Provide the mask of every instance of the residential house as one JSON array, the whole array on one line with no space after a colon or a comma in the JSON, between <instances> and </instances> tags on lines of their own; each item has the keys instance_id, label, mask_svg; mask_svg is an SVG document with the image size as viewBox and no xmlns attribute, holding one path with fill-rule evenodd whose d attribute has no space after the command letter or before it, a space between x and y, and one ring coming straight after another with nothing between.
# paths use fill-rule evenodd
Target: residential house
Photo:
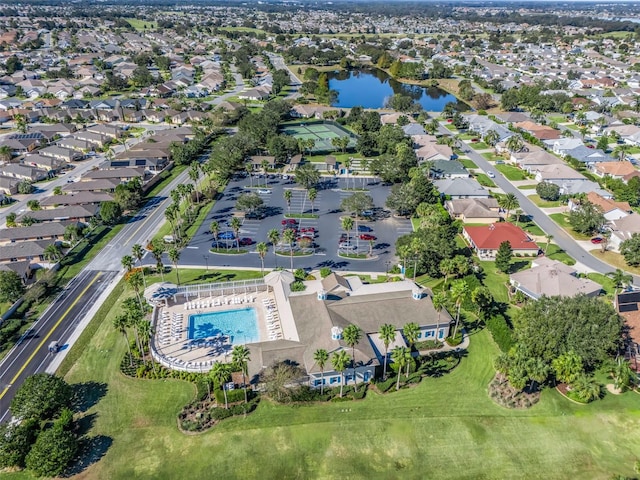
<instances>
[{"instance_id":1,"label":"residential house","mask_svg":"<svg viewBox=\"0 0 640 480\"><path fill-rule=\"evenodd\" d=\"M0 166L0 175L7 177L11 177L20 180L27 180L31 182L37 182L46 179L49 175L47 171L42 169L18 164L8 164Z\"/></svg>"},{"instance_id":2,"label":"residential house","mask_svg":"<svg viewBox=\"0 0 640 480\"><path fill-rule=\"evenodd\" d=\"M439 191L441 195L445 196L452 199L471 198L489 198L490 196L489 192L482 187L474 178L452 178L450 179L445 179L437 180L433 182Z\"/></svg>"},{"instance_id":3,"label":"residential house","mask_svg":"<svg viewBox=\"0 0 640 480\"><path fill-rule=\"evenodd\" d=\"M429 143L415 150L414 150L419 164L431 161L443 160L448 161L453 157L453 152L452 148L443 144Z\"/></svg>"},{"instance_id":4,"label":"residential house","mask_svg":"<svg viewBox=\"0 0 640 480\"><path fill-rule=\"evenodd\" d=\"M584 176L572 168L565 164L552 164L550 165L540 165L529 168L529 172L535 174L536 181L541 182L545 181L546 182L555 183L559 185L564 181L573 180L588 180Z\"/></svg>"},{"instance_id":5,"label":"residential house","mask_svg":"<svg viewBox=\"0 0 640 480\"><path fill-rule=\"evenodd\" d=\"M485 226L463 226L463 236L482 260L495 259L500 244L506 241L510 244L514 255L537 256L539 251L539 247L528 235L525 231L511 223L508 222L496 223Z\"/></svg>"},{"instance_id":6,"label":"residential house","mask_svg":"<svg viewBox=\"0 0 640 480\"><path fill-rule=\"evenodd\" d=\"M99 191L111 193L114 192L116 187L121 183L119 179L109 178L101 178L103 179L87 180L69 183L62 187L63 192L73 193L77 193L85 191L91 191L95 192Z\"/></svg>"},{"instance_id":7,"label":"residential house","mask_svg":"<svg viewBox=\"0 0 640 480\"><path fill-rule=\"evenodd\" d=\"M25 165L34 167L50 172L57 173L61 171L67 167L67 162L61 159L52 157L36 154L34 155L26 155L23 159L22 163Z\"/></svg>"},{"instance_id":8,"label":"residential house","mask_svg":"<svg viewBox=\"0 0 640 480\"><path fill-rule=\"evenodd\" d=\"M618 312L624 319L632 341L630 342L629 349L630 359L634 360L636 369L640 360L640 291L635 290L621 292L617 294L614 304Z\"/></svg>"},{"instance_id":9,"label":"residential house","mask_svg":"<svg viewBox=\"0 0 640 480\"><path fill-rule=\"evenodd\" d=\"M84 155L80 152L76 150L59 146L60 145L52 145L39 150L39 154L45 156L50 157L66 162L70 163L74 161L80 160L84 158Z\"/></svg>"},{"instance_id":10,"label":"residential house","mask_svg":"<svg viewBox=\"0 0 640 480\"><path fill-rule=\"evenodd\" d=\"M539 140L547 140L556 139L560 138L560 131L544 125L540 125L530 121L523 121L523 122L514 123L514 127L522 130L530 134Z\"/></svg>"},{"instance_id":11,"label":"residential house","mask_svg":"<svg viewBox=\"0 0 640 480\"><path fill-rule=\"evenodd\" d=\"M43 209L48 209L57 208L61 206L94 205L98 205L106 201L113 201L113 195L103 192L84 191L76 193L56 195L51 195L40 200L40 207Z\"/></svg>"},{"instance_id":12,"label":"residential house","mask_svg":"<svg viewBox=\"0 0 640 480\"><path fill-rule=\"evenodd\" d=\"M626 182L628 178L630 178L636 174L640 173L633 165L630 161L611 162L604 162L595 164L592 169L596 175L602 178L609 176L610 178L622 180Z\"/></svg>"},{"instance_id":13,"label":"residential house","mask_svg":"<svg viewBox=\"0 0 640 480\"><path fill-rule=\"evenodd\" d=\"M32 275L31 264L29 260L25 260L6 263L0 263L0 271L8 271L16 273L21 279L23 284L27 284L29 279Z\"/></svg>"},{"instance_id":14,"label":"residential house","mask_svg":"<svg viewBox=\"0 0 640 480\"><path fill-rule=\"evenodd\" d=\"M595 192L591 191L586 196L587 201L599 207L603 213L607 221L616 220L624 217L632 213L632 209L628 202L618 202L608 198L605 198ZM573 198L569 200L568 206L571 211L578 208L580 204L579 200Z\"/></svg>"},{"instance_id":15,"label":"residential house","mask_svg":"<svg viewBox=\"0 0 640 480\"><path fill-rule=\"evenodd\" d=\"M582 294L590 297L598 296L601 290L601 285L587 278L579 278L575 269L561 262L550 259L546 257L536 258L532 263L532 268L515 273L510 275L510 282L514 289L521 292L533 300L537 300L542 296L553 296L572 297Z\"/></svg>"},{"instance_id":16,"label":"residential house","mask_svg":"<svg viewBox=\"0 0 640 480\"><path fill-rule=\"evenodd\" d=\"M46 223L37 223L30 226L0 229L0 245L4 245L18 242L44 240L49 240L49 243L55 243L63 241L66 227L70 223L56 222L48 222Z\"/></svg>"},{"instance_id":17,"label":"residential house","mask_svg":"<svg viewBox=\"0 0 640 480\"><path fill-rule=\"evenodd\" d=\"M501 221L500 208L496 199L492 197L486 198L474 198L447 200L444 204L445 208L454 219L460 220L464 223L495 223Z\"/></svg>"},{"instance_id":18,"label":"residential house","mask_svg":"<svg viewBox=\"0 0 640 480\"><path fill-rule=\"evenodd\" d=\"M116 180L122 183L125 183L135 178L138 178L142 184L145 177L144 168L132 168L124 167L120 168L107 170L92 170L87 172L81 177L80 182L86 182L95 180L110 179Z\"/></svg>"},{"instance_id":19,"label":"residential house","mask_svg":"<svg viewBox=\"0 0 640 480\"><path fill-rule=\"evenodd\" d=\"M18 188L18 184L21 180L11 177L3 176L0 172L0 194L5 195L13 195L17 193Z\"/></svg>"},{"instance_id":20,"label":"residential house","mask_svg":"<svg viewBox=\"0 0 640 480\"><path fill-rule=\"evenodd\" d=\"M39 267L45 259L44 256L44 250L53 242L45 240L40 240L36 241L27 241L0 246L0 264L11 264L17 262L28 262L31 267Z\"/></svg>"},{"instance_id":21,"label":"residential house","mask_svg":"<svg viewBox=\"0 0 640 480\"><path fill-rule=\"evenodd\" d=\"M274 156L265 156L255 155L250 157L250 163L254 171L255 170L260 170L264 168L272 169L276 168L276 160Z\"/></svg>"},{"instance_id":22,"label":"residential house","mask_svg":"<svg viewBox=\"0 0 640 480\"><path fill-rule=\"evenodd\" d=\"M430 175L432 179L455 178L469 178L469 173L461 163L455 160L436 160L431 163L430 170Z\"/></svg>"},{"instance_id":23,"label":"residential house","mask_svg":"<svg viewBox=\"0 0 640 480\"><path fill-rule=\"evenodd\" d=\"M640 214L631 214L620 218L609 221L605 227L611 234L608 245L611 249L619 250L620 247L623 241L631 238L636 233L640 234Z\"/></svg>"},{"instance_id":24,"label":"residential house","mask_svg":"<svg viewBox=\"0 0 640 480\"><path fill-rule=\"evenodd\" d=\"M18 216L16 220L19 224L24 217L30 217L39 222L72 221L88 223L90 219L98 214L99 210L99 205L71 205L52 209L45 209L27 212Z\"/></svg>"}]
</instances>

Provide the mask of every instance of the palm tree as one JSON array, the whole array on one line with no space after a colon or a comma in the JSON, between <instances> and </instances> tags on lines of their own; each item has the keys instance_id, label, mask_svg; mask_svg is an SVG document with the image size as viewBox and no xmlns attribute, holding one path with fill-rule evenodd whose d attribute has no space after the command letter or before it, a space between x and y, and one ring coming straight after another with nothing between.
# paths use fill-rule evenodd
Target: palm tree
<instances>
[{"instance_id":1,"label":"palm tree","mask_svg":"<svg viewBox=\"0 0 640 480\"><path fill-rule=\"evenodd\" d=\"M288 228L283 233L283 242L289 245L290 255L290 268L293 273L293 246L295 241L296 235L295 230Z\"/></svg>"},{"instance_id":2,"label":"palm tree","mask_svg":"<svg viewBox=\"0 0 640 480\"><path fill-rule=\"evenodd\" d=\"M140 272L131 272L126 276L126 281L127 285L133 289L136 295L140 309L143 310L143 305L142 298L140 294L140 289L143 284L142 278Z\"/></svg>"},{"instance_id":3,"label":"palm tree","mask_svg":"<svg viewBox=\"0 0 640 480\"><path fill-rule=\"evenodd\" d=\"M433 306L437 313L436 336L436 340L438 340L439 328L441 315L441 311L445 308L447 300L445 293L440 291L432 295L432 302Z\"/></svg>"},{"instance_id":4,"label":"palm tree","mask_svg":"<svg viewBox=\"0 0 640 480\"><path fill-rule=\"evenodd\" d=\"M511 193L507 193L506 195L500 197L498 201L499 206L505 210L506 210L506 220L509 221L510 211L519 208L519 202L515 194Z\"/></svg>"},{"instance_id":5,"label":"palm tree","mask_svg":"<svg viewBox=\"0 0 640 480\"><path fill-rule=\"evenodd\" d=\"M140 263L142 273L144 288L146 288L146 280L144 271L144 267L141 265L141 261L145 254L145 251L141 244L134 244L132 247L132 256L136 261L136 263Z\"/></svg>"},{"instance_id":6,"label":"palm tree","mask_svg":"<svg viewBox=\"0 0 640 480\"><path fill-rule=\"evenodd\" d=\"M161 273L162 282L164 280L164 266L162 262L162 256L164 252L165 248L164 242L157 239L151 242L151 252L156 262L156 270Z\"/></svg>"},{"instance_id":7,"label":"palm tree","mask_svg":"<svg viewBox=\"0 0 640 480\"><path fill-rule=\"evenodd\" d=\"M283 194L285 200L287 204L288 212L289 214L290 212L291 203L292 197L292 190L290 189L286 189Z\"/></svg>"},{"instance_id":8,"label":"palm tree","mask_svg":"<svg viewBox=\"0 0 640 480\"><path fill-rule=\"evenodd\" d=\"M391 355L393 362L397 365L398 369L398 374L396 386L396 390L399 390L400 384L400 379L402 372L402 370L410 365L410 360L412 360L411 352L409 348L405 347L398 346L392 350Z\"/></svg>"},{"instance_id":9,"label":"palm tree","mask_svg":"<svg viewBox=\"0 0 640 480\"><path fill-rule=\"evenodd\" d=\"M343 395L344 377L344 372L346 369L349 362L349 356L345 350L341 350L334 353L331 357L331 361L333 368L337 371L341 373L340 392L340 399Z\"/></svg>"},{"instance_id":10,"label":"palm tree","mask_svg":"<svg viewBox=\"0 0 640 480\"><path fill-rule=\"evenodd\" d=\"M445 277L444 287L448 284L449 276L454 275L457 269L456 262L451 258L445 258L440 262L439 266L439 270Z\"/></svg>"},{"instance_id":11,"label":"palm tree","mask_svg":"<svg viewBox=\"0 0 640 480\"><path fill-rule=\"evenodd\" d=\"M456 321L452 338L456 337L459 322L461 305L467 296L469 292L469 288L467 284L463 280L459 280L454 282L450 290L450 295L452 299L455 304L457 310L456 317Z\"/></svg>"},{"instance_id":12,"label":"palm tree","mask_svg":"<svg viewBox=\"0 0 640 480\"><path fill-rule=\"evenodd\" d=\"M215 383L217 383L221 388L223 392L225 401L225 409L228 409L228 402L226 390L225 385L229 380L231 376L231 369L229 365L225 363L216 362L210 372L210 374Z\"/></svg>"},{"instance_id":13,"label":"palm tree","mask_svg":"<svg viewBox=\"0 0 640 480\"><path fill-rule=\"evenodd\" d=\"M313 188L310 188L307 193L309 200L311 204L311 213L313 216L314 208L314 203L317 197L318 193L317 189Z\"/></svg>"},{"instance_id":14,"label":"palm tree","mask_svg":"<svg viewBox=\"0 0 640 480\"><path fill-rule=\"evenodd\" d=\"M391 343L395 341L396 335L396 329L394 325L390 324L383 324L380 328L378 333L385 347L385 352L383 366L383 379L386 379L386 371L388 355L388 348Z\"/></svg>"},{"instance_id":15,"label":"palm tree","mask_svg":"<svg viewBox=\"0 0 640 480\"><path fill-rule=\"evenodd\" d=\"M544 251L545 256L546 256L548 248L552 239L554 238L553 235L547 234L545 235L546 243Z\"/></svg>"},{"instance_id":16,"label":"palm tree","mask_svg":"<svg viewBox=\"0 0 640 480\"><path fill-rule=\"evenodd\" d=\"M151 325L150 321L143 318L140 318L137 325L138 330L140 335L143 348L146 346L148 350L150 337L154 334L154 330ZM156 371L155 361L154 363L153 355L149 355L154 372Z\"/></svg>"},{"instance_id":17,"label":"palm tree","mask_svg":"<svg viewBox=\"0 0 640 480\"><path fill-rule=\"evenodd\" d=\"M521 136L519 135L513 135L507 139L506 144L507 149L512 153L519 152L524 148L524 142Z\"/></svg>"},{"instance_id":18,"label":"palm tree","mask_svg":"<svg viewBox=\"0 0 640 480\"><path fill-rule=\"evenodd\" d=\"M244 391L245 403L248 403L246 382L247 368L248 363L250 360L250 351L246 346L242 345L235 345L232 351L232 361L237 367L241 369L242 373Z\"/></svg>"},{"instance_id":19,"label":"palm tree","mask_svg":"<svg viewBox=\"0 0 640 480\"><path fill-rule=\"evenodd\" d=\"M342 335L344 341L352 350L352 366L353 370L354 384L356 384L356 376L355 369L356 371L355 356L355 347L360 341L362 337L363 333L362 329L356 325L351 324L344 328Z\"/></svg>"},{"instance_id":20,"label":"palm tree","mask_svg":"<svg viewBox=\"0 0 640 480\"><path fill-rule=\"evenodd\" d=\"M267 234L268 239L270 243L271 243L273 247L274 257L274 268L277 268L277 258L276 247L280 240L280 233L277 229L273 228L273 229L269 230Z\"/></svg>"},{"instance_id":21,"label":"palm tree","mask_svg":"<svg viewBox=\"0 0 640 480\"><path fill-rule=\"evenodd\" d=\"M43 256L47 261L52 262L56 262L60 260L63 256L62 252L60 248L56 243L52 243L45 248L43 252Z\"/></svg>"},{"instance_id":22,"label":"palm tree","mask_svg":"<svg viewBox=\"0 0 640 480\"><path fill-rule=\"evenodd\" d=\"M219 222L215 220L211 222L210 227L211 234L212 234L217 245L218 236L220 229L220 227Z\"/></svg>"},{"instance_id":23,"label":"palm tree","mask_svg":"<svg viewBox=\"0 0 640 480\"><path fill-rule=\"evenodd\" d=\"M133 362L131 348L130 343L128 339L127 331L128 319L126 315L122 314L116 316L113 320L113 327L121 333L122 333L125 338L128 350L130 361L130 366L133 366Z\"/></svg>"},{"instance_id":24,"label":"palm tree","mask_svg":"<svg viewBox=\"0 0 640 480\"><path fill-rule=\"evenodd\" d=\"M134 263L132 256L126 255L122 257L121 262L122 265L124 269L128 272L129 272L133 269Z\"/></svg>"},{"instance_id":25,"label":"palm tree","mask_svg":"<svg viewBox=\"0 0 640 480\"><path fill-rule=\"evenodd\" d=\"M177 282L178 285L180 285L179 273L178 266L178 262L180 258L180 251L176 248L171 248L168 252L168 256L174 267L176 272Z\"/></svg>"},{"instance_id":26,"label":"palm tree","mask_svg":"<svg viewBox=\"0 0 640 480\"><path fill-rule=\"evenodd\" d=\"M0 160L7 162L11 159L12 155L12 150L10 146L6 145L2 145L1 147L0 145Z\"/></svg>"},{"instance_id":27,"label":"palm tree","mask_svg":"<svg viewBox=\"0 0 640 480\"><path fill-rule=\"evenodd\" d=\"M619 161L623 161L625 158L627 154L631 149L631 145L627 144L622 144L615 147L612 153L617 156L618 156Z\"/></svg>"},{"instance_id":28,"label":"palm tree","mask_svg":"<svg viewBox=\"0 0 640 480\"><path fill-rule=\"evenodd\" d=\"M605 275L609 276L614 284L615 289L614 294L614 300L617 296L618 288L623 288L627 285L631 284L633 281L632 275L618 268L613 272L609 272Z\"/></svg>"},{"instance_id":29,"label":"palm tree","mask_svg":"<svg viewBox=\"0 0 640 480\"><path fill-rule=\"evenodd\" d=\"M196 194L196 202L199 203L200 201L200 195L197 182L200 176L200 172L199 163L195 160L191 165L188 174L191 180L193 181Z\"/></svg>"},{"instance_id":30,"label":"palm tree","mask_svg":"<svg viewBox=\"0 0 640 480\"><path fill-rule=\"evenodd\" d=\"M238 217L233 217L231 220L230 224L229 224L234 233L236 240L237 248L238 253L239 251L239 231L242 223Z\"/></svg>"},{"instance_id":31,"label":"palm tree","mask_svg":"<svg viewBox=\"0 0 640 480\"><path fill-rule=\"evenodd\" d=\"M259 242L256 247L256 250L260 258L261 262L261 275L264 276L264 259L268 251L268 247L266 243L264 242Z\"/></svg>"},{"instance_id":32,"label":"palm tree","mask_svg":"<svg viewBox=\"0 0 640 480\"><path fill-rule=\"evenodd\" d=\"M354 222L352 218L347 216L342 218L342 225L343 231L344 229L347 234L347 244L350 240L350 232L353 228L354 224Z\"/></svg>"},{"instance_id":33,"label":"palm tree","mask_svg":"<svg viewBox=\"0 0 640 480\"><path fill-rule=\"evenodd\" d=\"M526 364L526 369L529 376L533 383L532 386L532 390L535 390L537 386L546 380L548 376L549 372L549 366L542 359L538 358L530 358Z\"/></svg>"},{"instance_id":34,"label":"palm tree","mask_svg":"<svg viewBox=\"0 0 640 480\"><path fill-rule=\"evenodd\" d=\"M318 366L321 370L321 395L323 395L324 385L324 369L329 358L327 350L323 349L319 349L314 352L314 360Z\"/></svg>"},{"instance_id":35,"label":"palm tree","mask_svg":"<svg viewBox=\"0 0 640 480\"><path fill-rule=\"evenodd\" d=\"M492 129L488 130L484 137L484 142L491 146L495 146L498 141L500 137L498 133L495 130Z\"/></svg>"}]
</instances>

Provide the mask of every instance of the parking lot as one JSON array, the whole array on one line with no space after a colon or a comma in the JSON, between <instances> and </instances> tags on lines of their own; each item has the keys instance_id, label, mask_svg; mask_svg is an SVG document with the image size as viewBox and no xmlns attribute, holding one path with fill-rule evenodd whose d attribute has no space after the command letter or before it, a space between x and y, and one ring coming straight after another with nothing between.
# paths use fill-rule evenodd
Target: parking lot
<instances>
[{"instance_id":1,"label":"parking lot","mask_svg":"<svg viewBox=\"0 0 640 480\"><path fill-rule=\"evenodd\" d=\"M253 178L254 185L268 181L267 188L249 188L251 180L247 176L234 178L228 185L221 198L217 201L191 242L182 252L180 261L181 265L205 265L223 267L260 267L260 259L255 249L258 242L269 243L269 251L265 259L265 268L283 267L289 268L288 244L281 247L283 254L274 258L273 249L268 241L267 233L274 228L282 233L285 214L311 213L312 206L304 191L295 182L277 177L267 178ZM297 218L298 235L314 236L314 245L309 256L294 256L294 268L316 269L326 266L336 270L371 271L384 272L397 262L394 245L397 237L412 232L410 220L395 218L383 207L390 188L372 180L366 187L374 202L373 219L364 221L358 220L359 232L354 227L349 234L349 247L341 249L342 253L368 254L371 250L374 258L368 259L345 258L339 255L339 245L344 231L341 225L341 218L348 214L339 210L341 201L355 192L340 190L337 180L323 177L313 208L318 218ZM243 219L238 238L251 238L252 245L240 247L250 253L240 255L211 253L210 249L214 239L209 226L214 219L219 222L221 233L232 231L228 224L236 211L235 206L240 194L253 191L262 198L267 216L262 219ZM290 207L286 202L283 192L289 188L292 192ZM376 240L360 239L360 235L374 235ZM315 233L305 233L303 229L315 229ZM228 245L236 248L235 241ZM224 248L226 242L219 245Z\"/></svg>"}]
</instances>

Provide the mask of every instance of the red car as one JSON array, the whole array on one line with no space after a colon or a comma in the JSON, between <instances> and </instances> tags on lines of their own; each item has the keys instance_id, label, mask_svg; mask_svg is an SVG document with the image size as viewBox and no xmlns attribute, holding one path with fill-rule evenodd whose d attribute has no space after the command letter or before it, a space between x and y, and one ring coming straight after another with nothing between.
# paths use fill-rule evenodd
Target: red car
<instances>
[{"instance_id":1,"label":"red car","mask_svg":"<svg viewBox=\"0 0 640 480\"><path fill-rule=\"evenodd\" d=\"M302 228L299 230L303 233L308 233L315 234L316 231L314 227L304 227L306 228Z\"/></svg>"},{"instance_id":2,"label":"red car","mask_svg":"<svg viewBox=\"0 0 640 480\"><path fill-rule=\"evenodd\" d=\"M293 219L285 219L281 221L281 223L283 226L288 225L297 225L297 220Z\"/></svg>"},{"instance_id":3,"label":"red car","mask_svg":"<svg viewBox=\"0 0 640 480\"><path fill-rule=\"evenodd\" d=\"M596 238L592 238L591 241L592 244L599 244L603 242L603 238L599 237L594 237Z\"/></svg>"},{"instance_id":4,"label":"red car","mask_svg":"<svg viewBox=\"0 0 640 480\"><path fill-rule=\"evenodd\" d=\"M369 234L361 234L359 237L361 240L372 241L377 239L377 237L373 235Z\"/></svg>"},{"instance_id":5,"label":"red car","mask_svg":"<svg viewBox=\"0 0 640 480\"><path fill-rule=\"evenodd\" d=\"M239 245L242 246L249 246L253 244L253 240L252 239L248 237L244 237L239 240Z\"/></svg>"}]
</instances>

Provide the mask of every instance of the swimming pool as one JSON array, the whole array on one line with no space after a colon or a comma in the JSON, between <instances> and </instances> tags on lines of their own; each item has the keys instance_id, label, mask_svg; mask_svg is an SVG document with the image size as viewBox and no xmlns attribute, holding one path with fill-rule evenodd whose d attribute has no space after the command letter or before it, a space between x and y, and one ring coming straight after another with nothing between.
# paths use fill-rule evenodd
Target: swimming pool
<instances>
[{"instance_id":1,"label":"swimming pool","mask_svg":"<svg viewBox=\"0 0 640 480\"><path fill-rule=\"evenodd\" d=\"M258 342L260 340L259 335L257 314L255 308L245 308L239 309L189 315L188 339L198 339L218 336L221 335L229 336L232 345Z\"/></svg>"}]
</instances>

